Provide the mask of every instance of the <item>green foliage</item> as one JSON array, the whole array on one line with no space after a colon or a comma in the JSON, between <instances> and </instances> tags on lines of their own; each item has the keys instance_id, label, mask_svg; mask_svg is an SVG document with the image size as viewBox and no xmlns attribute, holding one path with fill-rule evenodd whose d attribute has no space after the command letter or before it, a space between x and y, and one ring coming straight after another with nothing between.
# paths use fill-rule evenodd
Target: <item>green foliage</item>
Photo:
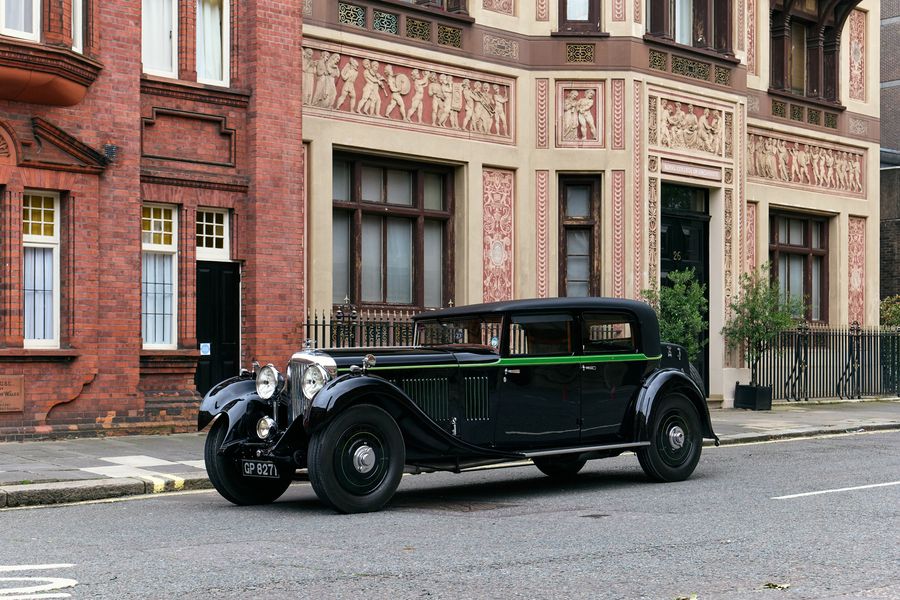
<instances>
[{"instance_id":1,"label":"green foliage","mask_svg":"<svg viewBox=\"0 0 900 600\"><path fill-rule=\"evenodd\" d=\"M900 326L900 295L895 295L884 298L881 302L880 307L880 325L885 326L896 327Z\"/></svg>"},{"instance_id":2,"label":"green foliage","mask_svg":"<svg viewBox=\"0 0 900 600\"><path fill-rule=\"evenodd\" d=\"M804 315L804 307L799 301L782 297L776 282L769 279L769 264L764 264L756 271L742 274L740 278L740 289L738 297L730 303L730 315L721 332L729 349L735 349L743 346L746 360L751 369L751 385L757 385L757 369L762 355L781 332L793 326L795 322L795 315Z\"/></svg>"},{"instance_id":3,"label":"green foliage","mask_svg":"<svg viewBox=\"0 0 900 600\"><path fill-rule=\"evenodd\" d=\"M708 321L704 318L708 303L705 297L706 286L697 282L693 267L682 271L673 271L668 274L668 278L672 285L659 288L644 289L641 296L656 310L660 324L660 336L663 341L679 344L687 350L690 362L696 361L703 347L708 343L708 339L702 339L701 336L708 326Z\"/></svg>"}]
</instances>

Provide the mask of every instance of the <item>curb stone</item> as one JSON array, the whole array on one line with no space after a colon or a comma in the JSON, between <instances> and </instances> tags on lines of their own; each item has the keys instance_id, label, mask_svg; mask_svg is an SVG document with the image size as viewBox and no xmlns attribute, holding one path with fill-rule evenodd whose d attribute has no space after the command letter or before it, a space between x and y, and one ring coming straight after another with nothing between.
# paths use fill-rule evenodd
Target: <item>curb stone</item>
<instances>
[{"instance_id":1,"label":"curb stone","mask_svg":"<svg viewBox=\"0 0 900 600\"><path fill-rule=\"evenodd\" d=\"M805 429L785 430L773 433L762 433L734 434L728 437L720 439L720 446L729 446L768 441L772 441L841 434L883 431L900 430L900 422L869 424L853 426L840 426L815 429ZM713 441L705 441L703 446L715 446Z\"/></svg>"},{"instance_id":2,"label":"curb stone","mask_svg":"<svg viewBox=\"0 0 900 600\"><path fill-rule=\"evenodd\" d=\"M0 492L6 496L4 506L10 507L65 503L113 498L129 495L145 493L145 482L137 479L123 478L121 479L89 480L6 486Z\"/></svg>"},{"instance_id":3,"label":"curb stone","mask_svg":"<svg viewBox=\"0 0 900 600\"><path fill-rule=\"evenodd\" d=\"M0 489L0 508L4 508L8 505L6 503L6 498L7 494L4 490Z\"/></svg>"}]
</instances>

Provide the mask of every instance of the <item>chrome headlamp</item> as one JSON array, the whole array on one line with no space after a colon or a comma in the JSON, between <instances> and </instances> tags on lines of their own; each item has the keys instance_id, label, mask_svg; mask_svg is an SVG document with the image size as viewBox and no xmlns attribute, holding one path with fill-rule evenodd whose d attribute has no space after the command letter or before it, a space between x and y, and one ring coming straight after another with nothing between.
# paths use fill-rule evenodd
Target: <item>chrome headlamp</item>
<instances>
[{"instance_id":1,"label":"chrome headlamp","mask_svg":"<svg viewBox=\"0 0 900 600\"><path fill-rule=\"evenodd\" d=\"M309 401L323 388L328 379L328 374L324 368L318 364L311 364L305 370L302 377L301 384L303 394Z\"/></svg>"},{"instance_id":2,"label":"chrome headlamp","mask_svg":"<svg viewBox=\"0 0 900 600\"><path fill-rule=\"evenodd\" d=\"M258 372L256 379L256 391L260 398L264 400L268 400L274 396L278 387L280 376L276 368L272 364L268 364Z\"/></svg>"}]
</instances>

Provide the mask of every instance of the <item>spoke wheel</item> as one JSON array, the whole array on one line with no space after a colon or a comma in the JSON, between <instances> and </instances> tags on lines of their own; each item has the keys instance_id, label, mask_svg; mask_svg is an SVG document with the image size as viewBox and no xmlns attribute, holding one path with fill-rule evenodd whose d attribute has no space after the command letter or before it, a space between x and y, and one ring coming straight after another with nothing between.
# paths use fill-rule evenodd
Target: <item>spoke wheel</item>
<instances>
[{"instance_id":1,"label":"spoke wheel","mask_svg":"<svg viewBox=\"0 0 900 600\"><path fill-rule=\"evenodd\" d=\"M651 421L650 446L641 448L637 452L640 464L646 475L655 481L663 482L680 481L688 478L694 470L700 458L702 447L702 438L699 417L696 409L687 397L679 393L673 393L660 398L655 407Z\"/></svg>"},{"instance_id":2,"label":"spoke wheel","mask_svg":"<svg viewBox=\"0 0 900 600\"><path fill-rule=\"evenodd\" d=\"M371 405L356 405L345 410L312 437L309 448L309 473L312 486L319 499L342 513L369 512L379 510L390 500L399 484L405 462L405 448L401 432L392 417L381 408Z\"/></svg>"},{"instance_id":3,"label":"spoke wheel","mask_svg":"<svg viewBox=\"0 0 900 600\"><path fill-rule=\"evenodd\" d=\"M228 420L224 415L215 422L206 439L204 455L207 474L215 489L227 500L238 505L254 505L271 503L282 495L291 483L293 472L283 473L279 479L248 478L241 475L239 459L218 454L219 449L227 433Z\"/></svg>"},{"instance_id":4,"label":"spoke wheel","mask_svg":"<svg viewBox=\"0 0 900 600\"><path fill-rule=\"evenodd\" d=\"M540 471L551 478L559 480L569 480L574 479L586 463L586 459L581 458L577 455L558 455L560 456L541 457L532 459L533 462Z\"/></svg>"}]
</instances>

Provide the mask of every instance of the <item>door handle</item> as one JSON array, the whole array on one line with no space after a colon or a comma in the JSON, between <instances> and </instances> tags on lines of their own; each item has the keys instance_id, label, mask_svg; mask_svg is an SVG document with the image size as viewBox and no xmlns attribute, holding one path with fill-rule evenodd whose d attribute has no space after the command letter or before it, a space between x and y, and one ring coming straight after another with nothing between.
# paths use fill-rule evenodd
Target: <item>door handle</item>
<instances>
[{"instance_id":1,"label":"door handle","mask_svg":"<svg viewBox=\"0 0 900 600\"><path fill-rule=\"evenodd\" d=\"M520 369L516 369L506 368L504 371L505 374L520 374Z\"/></svg>"},{"instance_id":2,"label":"door handle","mask_svg":"<svg viewBox=\"0 0 900 600\"><path fill-rule=\"evenodd\" d=\"M595 365L582 365L582 370L585 371L595 371L597 370L597 366Z\"/></svg>"}]
</instances>

